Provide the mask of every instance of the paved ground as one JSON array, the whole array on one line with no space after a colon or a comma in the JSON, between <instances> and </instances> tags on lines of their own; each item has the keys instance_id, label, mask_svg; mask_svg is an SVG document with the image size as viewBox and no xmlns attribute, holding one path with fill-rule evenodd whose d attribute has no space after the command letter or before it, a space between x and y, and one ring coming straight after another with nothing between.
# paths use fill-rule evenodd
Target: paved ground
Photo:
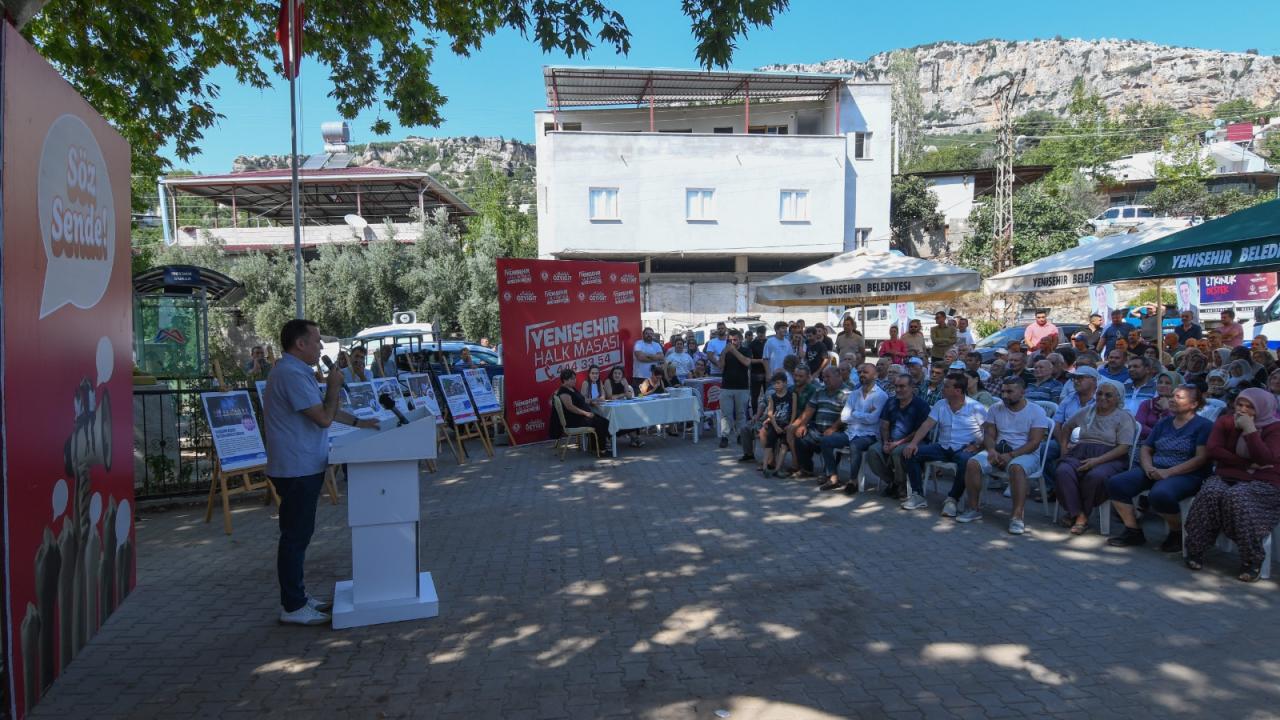
<instances>
[{"instance_id":1,"label":"paved ground","mask_svg":"<svg viewBox=\"0 0 1280 720\"><path fill-rule=\"evenodd\" d=\"M36 709L36 718L188 717L661 718L764 718L877 717L910 718L1050 716L1101 718L1276 716L1280 693L1280 598L1274 580L1247 587L1228 577L1235 559L1221 556L1197 576L1155 550L1120 551L1104 547L1098 535L1074 539L1032 514L1028 537L1006 535L1007 515L999 509L984 522L964 527L930 513L907 514L880 497L818 495L808 482L765 479L712 444L657 439L642 451L599 464L573 454L562 465L545 446L498 451L500 456L424 476L423 564L433 572L442 601L437 619L343 631L278 626L274 569L275 516L256 503L238 506L232 538L191 508L150 514L139 523L139 587ZM323 504L307 568L312 590L330 594L333 582L350 576L345 507Z\"/></svg>"}]
</instances>

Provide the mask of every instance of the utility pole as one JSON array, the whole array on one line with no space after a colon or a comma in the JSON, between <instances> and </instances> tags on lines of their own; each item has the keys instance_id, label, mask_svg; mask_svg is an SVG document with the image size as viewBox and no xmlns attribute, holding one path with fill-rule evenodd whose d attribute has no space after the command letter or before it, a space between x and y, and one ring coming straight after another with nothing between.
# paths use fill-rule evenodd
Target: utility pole
<instances>
[{"instance_id":1,"label":"utility pole","mask_svg":"<svg viewBox=\"0 0 1280 720\"><path fill-rule=\"evenodd\" d=\"M1025 73L1025 69L1009 79L992 97L996 106L999 126L995 164L995 197L993 219L993 259L995 272L1002 272L1013 265L1013 220L1014 156L1013 111Z\"/></svg>"}]
</instances>

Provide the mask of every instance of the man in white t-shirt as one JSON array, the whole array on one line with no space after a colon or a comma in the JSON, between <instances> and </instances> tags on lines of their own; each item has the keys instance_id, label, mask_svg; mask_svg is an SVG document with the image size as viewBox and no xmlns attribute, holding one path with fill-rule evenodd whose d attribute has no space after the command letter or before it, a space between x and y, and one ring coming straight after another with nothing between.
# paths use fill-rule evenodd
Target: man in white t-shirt
<instances>
[{"instance_id":1,"label":"man in white t-shirt","mask_svg":"<svg viewBox=\"0 0 1280 720\"><path fill-rule=\"evenodd\" d=\"M673 342L673 346L666 356L666 360L675 366L677 377L682 382L692 373L694 364L693 358L686 352L685 341L682 336L676 336Z\"/></svg>"},{"instance_id":2,"label":"man in white t-shirt","mask_svg":"<svg viewBox=\"0 0 1280 720\"><path fill-rule=\"evenodd\" d=\"M902 452L902 457L907 463L910 493L901 508L911 510L927 508L927 502L923 495L923 468L926 463L936 461L954 465L958 479L949 495L953 502L963 491L963 469L973 455L982 447L982 428L987 416L986 408L979 402L967 396L968 376L959 372L953 372L945 376L941 400L933 406L928 417L921 425ZM936 426L939 433L934 443L923 443Z\"/></svg>"},{"instance_id":3,"label":"man in white t-shirt","mask_svg":"<svg viewBox=\"0 0 1280 720\"><path fill-rule=\"evenodd\" d=\"M1026 381L1020 376L1015 375L1005 378L1000 388L1001 400L990 408L983 429L984 451L976 455L966 463L964 475L964 488L968 493L968 508L955 517L958 522L966 523L981 519L980 502L984 476L995 470L1006 472L1009 478L1013 503L1009 532L1019 535L1026 531L1023 516L1027 493L1028 477L1040 470L1040 447L1047 439L1050 420L1044 410L1037 404L1028 402L1025 397ZM949 501L942 514L955 516L955 501Z\"/></svg>"},{"instance_id":4,"label":"man in white t-shirt","mask_svg":"<svg viewBox=\"0 0 1280 720\"><path fill-rule=\"evenodd\" d=\"M767 365L767 373L770 377L776 372L783 369L784 358L793 353L792 346L787 336L788 324L784 321L777 321L774 327L775 335L766 340L762 357Z\"/></svg>"},{"instance_id":5,"label":"man in white t-shirt","mask_svg":"<svg viewBox=\"0 0 1280 720\"><path fill-rule=\"evenodd\" d=\"M968 318L960 317L955 321L957 322L956 335L956 343L955 348L962 353L974 347L976 343L976 339L973 332L969 326Z\"/></svg>"},{"instance_id":6,"label":"man in white t-shirt","mask_svg":"<svg viewBox=\"0 0 1280 720\"><path fill-rule=\"evenodd\" d=\"M704 351L708 357L712 375L717 376L722 375L722 367L723 363L722 356L728 343L728 330L725 322L718 322L714 334L704 346Z\"/></svg>"},{"instance_id":7,"label":"man in white t-shirt","mask_svg":"<svg viewBox=\"0 0 1280 720\"><path fill-rule=\"evenodd\" d=\"M638 394L641 383L649 378L652 364L656 362L664 362L663 346L655 338L653 329L647 326L643 330L643 335L641 340L636 341L633 348L633 365L632 380L633 388Z\"/></svg>"}]
</instances>

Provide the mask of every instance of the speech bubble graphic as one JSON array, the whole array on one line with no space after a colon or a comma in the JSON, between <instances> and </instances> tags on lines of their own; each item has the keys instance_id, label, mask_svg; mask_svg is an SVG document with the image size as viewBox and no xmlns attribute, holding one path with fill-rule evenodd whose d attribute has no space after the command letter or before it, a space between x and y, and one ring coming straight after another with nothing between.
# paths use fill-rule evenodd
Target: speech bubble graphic
<instances>
[{"instance_id":1,"label":"speech bubble graphic","mask_svg":"<svg viewBox=\"0 0 1280 720\"><path fill-rule=\"evenodd\" d=\"M112 375L114 366L114 353L112 344L108 336L102 336L97 343L96 354L97 384L103 384L109 381Z\"/></svg>"},{"instance_id":2,"label":"speech bubble graphic","mask_svg":"<svg viewBox=\"0 0 1280 720\"><path fill-rule=\"evenodd\" d=\"M120 502L116 517L116 535L117 549L129 540L129 533L132 521L130 502L126 499Z\"/></svg>"},{"instance_id":3,"label":"speech bubble graphic","mask_svg":"<svg viewBox=\"0 0 1280 720\"><path fill-rule=\"evenodd\" d=\"M53 486L52 499L53 519L56 521L65 512L69 498L69 490L65 479L58 479Z\"/></svg>"},{"instance_id":4,"label":"speech bubble graphic","mask_svg":"<svg viewBox=\"0 0 1280 720\"><path fill-rule=\"evenodd\" d=\"M93 133L79 117L65 113L51 125L43 143L38 176L38 209L46 266L39 318L43 318L68 303L85 310L94 307L102 298L109 284L115 255L116 223L113 194L104 157Z\"/></svg>"}]
</instances>

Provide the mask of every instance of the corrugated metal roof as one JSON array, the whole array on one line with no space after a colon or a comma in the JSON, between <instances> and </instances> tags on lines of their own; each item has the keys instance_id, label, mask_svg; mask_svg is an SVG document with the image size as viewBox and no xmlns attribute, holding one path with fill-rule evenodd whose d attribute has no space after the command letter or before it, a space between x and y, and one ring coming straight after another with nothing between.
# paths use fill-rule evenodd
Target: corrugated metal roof
<instances>
[{"instance_id":1,"label":"corrugated metal roof","mask_svg":"<svg viewBox=\"0 0 1280 720\"><path fill-rule=\"evenodd\" d=\"M646 103L651 99L656 104L721 101L745 97L749 91L751 99L824 99L834 87L852 80L852 76L831 74L775 72L708 71L654 68L621 68L546 66L543 71L548 107L575 107Z\"/></svg>"}]
</instances>

